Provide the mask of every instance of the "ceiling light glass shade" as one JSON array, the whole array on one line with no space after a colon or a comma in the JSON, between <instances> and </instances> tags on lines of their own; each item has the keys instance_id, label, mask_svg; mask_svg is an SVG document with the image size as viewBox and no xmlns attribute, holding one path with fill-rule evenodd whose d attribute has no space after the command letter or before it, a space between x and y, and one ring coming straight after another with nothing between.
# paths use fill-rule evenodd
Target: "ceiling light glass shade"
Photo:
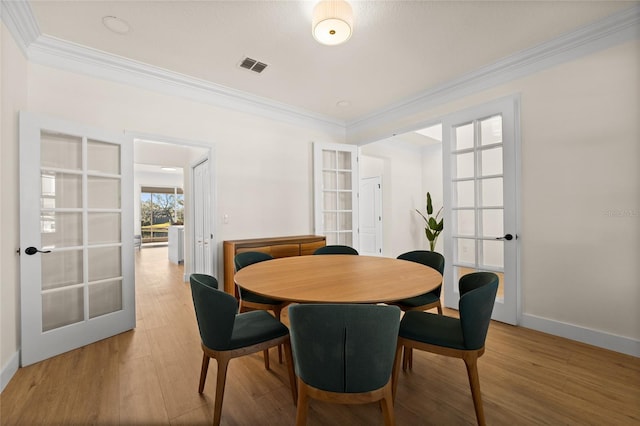
<instances>
[{"instance_id":1,"label":"ceiling light glass shade","mask_svg":"<svg viewBox=\"0 0 640 426\"><path fill-rule=\"evenodd\" d=\"M314 7L312 26L312 32L315 39L319 42L326 45L337 45L345 42L351 37L353 25L353 19L352 8L346 1L338 0L323 0Z\"/></svg>"}]
</instances>

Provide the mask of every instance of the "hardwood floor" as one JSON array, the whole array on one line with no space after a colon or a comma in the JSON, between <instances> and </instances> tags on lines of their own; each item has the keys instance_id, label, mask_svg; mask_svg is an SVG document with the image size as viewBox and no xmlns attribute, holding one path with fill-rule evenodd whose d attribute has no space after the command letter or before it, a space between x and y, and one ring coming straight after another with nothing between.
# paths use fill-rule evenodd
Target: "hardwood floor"
<instances>
[{"instance_id":1,"label":"hardwood floor","mask_svg":"<svg viewBox=\"0 0 640 426\"><path fill-rule=\"evenodd\" d=\"M197 392L202 352L188 284L182 282L182 267L168 263L166 248L145 248L136 253L137 299L137 328L133 330L19 370L0 396L0 424L5 425L196 425L211 424L215 379L215 366L211 366L203 396ZM608 351L533 331L492 322L489 331L486 354L478 362L487 424L492 425L640 425L640 359ZM400 375L395 410L397 425L468 425L476 422L464 365L462 361L414 351L414 370ZM271 371L265 371L260 354L233 360L230 364L221 425L294 425L295 409L291 401L285 367L278 363L275 349L272 353ZM378 405L342 406L311 401L308 425L382 425L382 418ZM447 315L455 315L455 311L445 310Z\"/></svg>"}]
</instances>

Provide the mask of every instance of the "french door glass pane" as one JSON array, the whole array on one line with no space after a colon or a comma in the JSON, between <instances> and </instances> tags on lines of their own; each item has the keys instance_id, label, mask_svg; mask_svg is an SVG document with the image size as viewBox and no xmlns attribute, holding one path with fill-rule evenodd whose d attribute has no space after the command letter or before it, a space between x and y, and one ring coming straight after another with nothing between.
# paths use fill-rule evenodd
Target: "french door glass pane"
<instances>
[{"instance_id":1,"label":"french door glass pane","mask_svg":"<svg viewBox=\"0 0 640 426\"><path fill-rule=\"evenodd\" d=\"M322 153L323 159L322 163L324 168L329 169L336 169L337 167L336 155L336 151L332 150L323 150Z\"/></svg>"},{"instance_id":2,"label":"french door glass pane","mask_svg":"<svg viewBox=\"0 0 640 426\"><path fill-rule=\"evenodd\" d=\"M455 212L456 222L456 234L463 236L475 236L475 225L474 210L458 210Z\"/></svg>"},{"instance_id":3,"label":"french door glass pane","mask_svg":"<svg viewBox=\"0 0 640 426\"><path fill-rule=\"evenodd\" d=\"M98 316L117 311L122 309L122 280L114 280L110 281L97 283L89 285L89 317L94 318Z\"/></svg>"},{"instance_id":4,"label":"french door glass pane","mask_svg":"<svg viewBox=\"0 0 640 426\"><path fill-rule=\"evenodd\" d=\"M466 152L468 153L457 154L454 156L456 160L455 178L473 178L475 174L474 156L474 152Z\"/></svg>"},{"instance_id":5,"label":"french door glass pane","mask_svg":"<svg viewBox=\"0 0 640 426\"><path fill-rule=\"evenodd\" d=\"M83 251L79 249L77 250L54 251L42 255L41 266L42 274L42 290L49 290L83 283Z\"/></svg>"},{"instance_id":6,"label":"french door glass pane","mask_svg":"<svg viewBox=\"0 0 640 426\"><path fill-rule=\"evenodd\" d=\"M119 277L122 275L121 259L121 248L118 246L114 247L101 247L89 248L88 253L88 282Z\"/></svg>"},{"instance_id":7,"label":"french door glass pane","mask_svg":"<svg viewBox=\"0 0 640 426\"><path fill-rule=\"evenodd\" d=\"M504 236L504 230L503 209L484 209L481 211L482 223L482 230L484 236L493 237L495 238Z\"/></svg>"},{"instance_id":8,"label":"french door glass pane","mask_svg":"<svg viewBox=\"0 0 640 426\"><path fill-rule=\"evenodd\" d=\"M337 180L336 173L333 171L324 171L323 174L323 185L324 189L330 190L333 189L337 189Z\"/></svg>"},{"instance_id":9,"label":"french door glass pane","mask_svg":"<svg viewBox=\"0 0 640 426\"><path fill-rule=\"evenodd\" d=\"M42 170L41 175L41 208L78 208L82 207L82 175L76 174L57 172L46 170Z\"/></svg>"},{"instance_id":10,"label":"french door glass pane","mask_svg":"<svg viewBox=\"0 0 640 426\"><path fill-rule=\"evenodd\" d=\"M87 143L87 168L88 172L97 172L115 174L120 174L120 145L108 143L90 140Z\"/></svg>"},{"instance_id":11,"label":"french door glass pane","mask_svg":"<svg viewBox=\"0 0 640 426\"><path fill-rule=\"evenodd\" d=\"M339 214L338 212L339 226L339 230L343 231L352 229L352 216L351 212L340 212Z\"/></svg>"},{"instance_id":12,"label":"french door glass pane","mask_svg":"<svg viewBox=\"0 0 640 426\"><path fill-rule=\"evenodd\" d=\"M337 206L336 193L334 192L329 192L325 191L323 194L324 209L327 210L337 210Z\"/></svg>"},{"instance_id":13,"label":"french door glass pane","mask_svg":"<svg viewBox=\"0 0 640 426\"><path fill-rule=\"evenodd\" d=\"M337 168L341 170L350 170L351 168L352 157L351 156L351 152L345 151L341 151L337 153L338 155L338 163Z\"/></svg>"},{"instance_id":14,"label":"french door glass pane","mask_svg":"<svg viewBox=\"0 0 640 426\"><path fill-rule=\"evenodd\" d=\"M338 193L338 209L341 210L351 210L352 208L352 196L351 192L342 192Z\"/></svg>"},{"instance_id":15,"label":"french door glass pane","mask_svg":"<svg viewBox=\"0 0 640 426\"><path fill-rule=\"evenodd\" d=\"M467 181L461 181L455 183L456 207L474 207L475 203L475 198L474 181L471 180Z\"/></svg>"},{"instance_id":16,"label":"french door glass pane","mask_svg":"<svg viewBox=\"0 0 640 426\"><path fill-rule=\"evenodd\" d=\"M498 143L502 143L502 117L499 115L497 115L480 121L480 145L486 145Z\"/></svg>"},{"instance_id":17,"label":"french door glass pane","mask_svg":"<svg viewBox=\"0 0 640 426\"><path fill-rule=\"evenodd\" d=\"M503 177L498 178L484 179L480 181L481 189L482 201L481 206L490 206L501 207L503 204Z\"/></svg>"},{"instance_id":18,"label":"french door glass pane","mask_svg":"<svg viewBox=\"0 0 640 426\"><path fill-rule=\"evenodd\" d=\"M471 264L475 264L476 262L475 239L469 239L457 238L455 240L457 248L457 260L462 263Z\"/></svg>"},{"instance_id":19,"label":"french door glass pane","mask_svg":"<svg viewBox=\"0 0 640 426\"><path fill-rule=\"evenodd\" d=\"M82 245L83 241L82 228L82 214L79 212L58 212L43 210L41 212L41 243L43 247L48 249L55 248L69 247Z\"/></svg>"},{"instance_id":20,"label":"french door glass pane","mask_svg":"<svg viewBox=\"0 0 640 426\"><path fill-rule=\"evenodd\" d=\"M453 148L454 152L455 151L466 149L473 148L474 144L474 130L473 123L474 122L459 126L455 128L455 142Z\"/></svg>"},{"instance_id":21,"label":"french door glass pane","mask_svg":"<svg viewBox=\"0 0 640 426\"><path fill-rule=\"evenodd\" d=\"M93 176L88 176L88 208L109 209L119 209L121 204L120 183L120 179L114 178L109 178Z\"/></svg>"},{"instance_id":22,"label":"french door glass pane","mask_svg":"<svg viewBox=\"0 0 640 426\"><path fill-rule=\"evenodd\" d=\"M344 190L351 190L352 188L352 175L350 171L349 172L345 171L342 171L337 173L337 180L338 184L337 189Z\"/></svg>"},{"instance_id":23,"label":"french door glass pane","mask_svg":"<svg viewBox=\"0 0 640 426\"><path fill-rule=\"evenodd\" d=\"M42 294L42 323L43 332L64 326L80 322L84 320L84 290L81 286L73 288L48 292Z\"/></svg>"},{"instance_id":24,"label":"french door glass pane","mask_svg":"<svg viewBox=\"0 0 640 426\"><path fill-rule=\"evenodd\" d=\"M325 212L324 215L324 229L329 232L331 231L335 231L338 229L337 224L338 224L337 217L337 213L333 212Z\"/></svg>"},{"instance_id":25,"label":"french door glass pane","mask_svg":"<svg viewBox=\"0 0 640 426\"><path fill-rule=\"evenodd\" d=\"M502 175L503 169L502 147L495 147L497 148L486 149L481 151L481 158L482 164L481 168L482 176L498 175Z\"/></svg>"},{"instance_id":26,"label":"french door glass pane","mask_svg":"<svg viewBox=\"0 0 640 426\"><path fill-rule=\"evenodd\" d=\"M66 135L57 133L41 132L41 167L46 168L52 168L82 171L82 138L75 136Z\"/></svg>"},{"instance_id":27,"label":"french door glass pane","mask_svg":"<svg viewBox=\"0 0 640 426\"><path fill-rule=\"evenodd\" d=\"M98 244L119 243L121 239L121 226L120 213L108 213L88 212L88 244Z\"/></svg>"},{"instance_id":28,"label":"french door glass pane","mask_svg":"<svg viewBox=\"0 0 640 426\"><path fill-rule=\"evenodd\" d=\"M493 268L497 268L502 269L504 266L504 242L500 240L483 240L482 243L483 256L482 257L482 266Z\"/></svg>"}]
</instances>

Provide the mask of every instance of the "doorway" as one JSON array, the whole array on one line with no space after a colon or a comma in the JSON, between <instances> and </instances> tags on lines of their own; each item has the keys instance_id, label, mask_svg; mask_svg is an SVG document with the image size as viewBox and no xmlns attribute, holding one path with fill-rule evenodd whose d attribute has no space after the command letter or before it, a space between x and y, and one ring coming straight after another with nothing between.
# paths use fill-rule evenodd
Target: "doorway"
<instances>
[{"instance_id":1,"label":"doorway","mask_svg":"<svg viewBox=\"0 0 640 426\"><path fill-rule=\"evenodd\" d=\"M195 266L193 243L196 239L193 213L197 205L206 205L212 207L212 185L208 186L206 191L195 191L193 177L191 171L193 165L204 160L209 166L212 149L206 144L146 135L137 137L133 134L134 146L134 189L136 200L134 209L135 235L143 234L141 219L142 202L141 198L142 188L174 188L174 196L181 201L185 211L181 214L166 214L173 218L166 231L169 243L168 259L184 264L183 281L187 281ZM207 271L214 276L216 270L214 247L210 244L212 249L202 261L209 265ZM212 216L208 215L211 230L213 229ZM151 224L153 228L164 224ZM154 229L154 235L162 235ZM142 244L141 250L149 246ZM212 230L209 235L213 235Z\"/></svg>"}]
</instances>

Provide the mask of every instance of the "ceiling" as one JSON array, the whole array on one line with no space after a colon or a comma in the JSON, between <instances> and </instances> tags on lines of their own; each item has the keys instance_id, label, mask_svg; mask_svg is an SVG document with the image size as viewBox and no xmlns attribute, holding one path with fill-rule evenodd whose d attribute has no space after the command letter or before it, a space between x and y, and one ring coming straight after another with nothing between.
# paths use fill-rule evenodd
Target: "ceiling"
<instances>
[{"instance_id":1,"label":"ceiling","mask_svg":"<svg viewBox=\"0 0 640 426\"><path fill-rule=\"evenodd\" d=\"M158 1L45 1L29 1L41 33L50 36L219 85L250 96L266 99L342 122L348 123L409 99L445 83L637 4L637 2L602 1L351 1L354 18L354 34L345 45L327 46L316 43L311 34L311 17L315 1L192 1L180 0ZM115 16L127 22L131 29L125 34L116 34L101 24L104 16ZM269 65L261 75L238 67L239 63L246 55Z\"/></svg>"}]
</instances>

